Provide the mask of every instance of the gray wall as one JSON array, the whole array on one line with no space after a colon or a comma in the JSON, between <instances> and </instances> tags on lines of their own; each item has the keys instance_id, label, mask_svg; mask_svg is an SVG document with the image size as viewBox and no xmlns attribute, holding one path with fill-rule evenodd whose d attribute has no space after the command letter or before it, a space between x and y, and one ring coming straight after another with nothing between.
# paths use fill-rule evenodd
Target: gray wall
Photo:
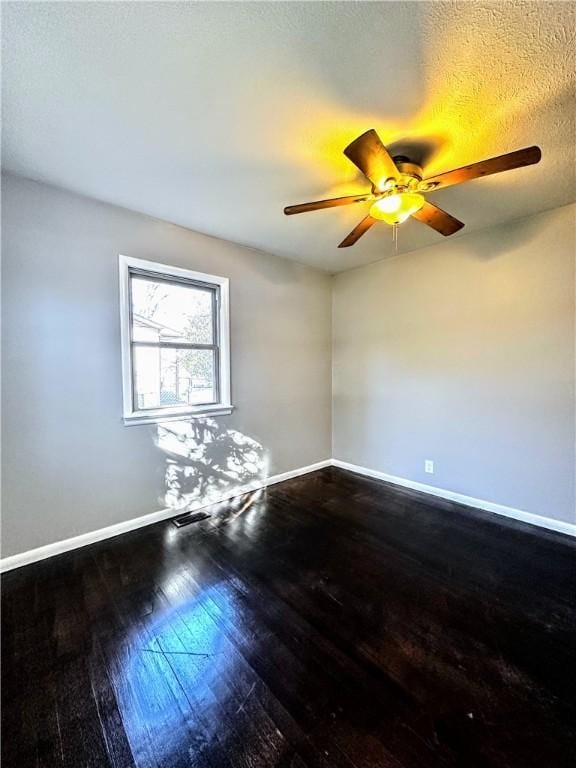
<instances>
[{"instance_id":1,"label":"gray wall","mask_svg":"<svg viewBox=\"0 0 576 768\"><path fill-rule=\"evenodd\" d=\"M9 176L3 179L3 555L7 556L165 508L167 490L172 498L220 492L265 473L276 474L331 457L331 281L328 275L300 265L50 187ZM236 413L214 419L156 426L122 426L117 257L119 253L226 276L231 280L232 392Z\"/></svg>"},{"instance_id":2,"label":"gray wall","mask_svg":"<svg viewBox=\"0 0 576 768\"><path fill-rule=\"evenodd\" d=\"M477 233L331 277L306 267L47 186L9 176L3 179L3 557L146 514L187 498L207 498L267 474L279 473L331 457L561 520L575 521L575 206L571 206ZM127 427L122 425L117 260L118 252L227 276L231 279L233 415L214 419ZM423 472L426 457L437 462L434 476Z\"/></svg>"},{"instance_id":3,"label":"gray wall","mask_svg":"<svg viewBox=\"0 0 576 768\"><path fill-rule=\"evenodd\" d=\"M569 206L439 244L335 276L333 298L333 457L383 472L561 520L576 522L575 481L575 206ZM424 459L435 460L435 475L424 474Z\"/></svg>"}]
</instances>

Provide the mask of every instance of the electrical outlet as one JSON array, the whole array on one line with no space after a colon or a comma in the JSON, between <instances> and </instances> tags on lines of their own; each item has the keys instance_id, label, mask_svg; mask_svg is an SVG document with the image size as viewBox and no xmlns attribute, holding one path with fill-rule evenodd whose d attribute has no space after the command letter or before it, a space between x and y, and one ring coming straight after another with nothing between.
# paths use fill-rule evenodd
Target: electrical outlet
<instances>
[{"instance_id":1,"label":"electrical outlet","mask_svg":"<svg viewBox=\"0 0 576 768\"><path fill-rule=\"evenodd\" d=\"M424 465L425 472L429 474L434 474L434 461L432 460L425 460Z\"/></svg>"}]
</instances>

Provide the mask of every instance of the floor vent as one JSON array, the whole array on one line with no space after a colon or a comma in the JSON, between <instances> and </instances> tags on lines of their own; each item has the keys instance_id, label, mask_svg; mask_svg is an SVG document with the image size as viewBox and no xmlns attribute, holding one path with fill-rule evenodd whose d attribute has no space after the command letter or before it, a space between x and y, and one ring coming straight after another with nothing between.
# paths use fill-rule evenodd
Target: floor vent
<instances>
[{"instance_id":1,"label":"floor vent","mask_svg":"<svg viewBox=\"0 0 576 768\"><path fill-rule=\"evenodd\" d=\"M179 517L173 519L173 524L178 528L184 527L184 526L204 520L210 517L210 514L205 512L197 512L193 513L191 512L183 515Z\"/></svg>"}]
</instances>

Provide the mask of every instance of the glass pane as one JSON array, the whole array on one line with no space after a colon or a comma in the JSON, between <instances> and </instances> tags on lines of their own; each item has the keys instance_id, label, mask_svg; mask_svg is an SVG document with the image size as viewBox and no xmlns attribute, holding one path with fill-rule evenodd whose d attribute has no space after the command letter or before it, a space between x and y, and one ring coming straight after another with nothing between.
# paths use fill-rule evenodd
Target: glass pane
<instances>
[{"instance_id":1,"label":"glass pane","mask_svg":"<svg viewBox=\"0 0 576 768\"><path fill-rule=\"evenodd\" d=\"M215 403L217 399L215 381L215 350L184 349L134 346L133 351L134 356L135 404L137 409L143 409Z\"/></svg>"},{"instance_id":2,"label":"glass pane","mask_svg":"<svg viewBox=\"0 0 576 768\"><path fill-rule=\"evenodd\" d=\"M189 342L200 344L215 344L215 332L213 320L213 308L216 291L185 284L173 283L132 275L131 280L132 324L132 338L136 341L151 341Z\"/></svg>"}]
</instances>

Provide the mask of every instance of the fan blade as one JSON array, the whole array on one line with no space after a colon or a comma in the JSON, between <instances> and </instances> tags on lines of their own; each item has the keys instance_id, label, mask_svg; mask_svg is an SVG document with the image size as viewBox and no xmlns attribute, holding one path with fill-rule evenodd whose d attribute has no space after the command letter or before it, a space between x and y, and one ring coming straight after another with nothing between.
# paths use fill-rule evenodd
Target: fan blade
<instances>
[{"instance_id":1,"label":"fan blade","mask_svg":"<svg viewBox=\"0 0 576 768\"><path fill-rule=\"evenodd\" d=\"M453 234L462 228L464 224L441 209L427 201L422 208L411 216L426 224L443 235L448 236Z\"/></svg>"},{"instance_id":2,"label":"fan blade","mask_svg":"<svg viewBox=\"0 0 576 768\"><path fill-rule=\"evenodd\" d=\"M359 223L346 237L338 246L340 248L348 247L356 243L359 238L374 224L376 223L376 219L375 219L369 215L359 222Z\"/></svg>"},{"instance_id":3,"label":"fan blade","mask_svg":"<svg viewBox=\"0 0 576 768\"><path fill-rule=\"evenodd\" d=\"M482 161L450 171L425 179L424 184L433 184L435 190L458 184L481 177L538 163L542 157L540 147L532 146L503 155Z\"/></svg>"},{"instance_id":4,"label":"fan blade","mask_svg":"<svg viewBox=\"0 0 576 768\"><path fill-rule=\"evenodd\" d=\"M377 189L382 190L386 180L390 178L396 179L399 175L398 170L391 157L374 129L370 129L350 143L344 150L345 156L352 161Z\"/></svg>"},{"instance_id":5,"label":"fan blade","mask_svg":"<svg viewBox=\"0 0 576 768\"><path fill-rule=\"evenodd\" d=\"M372 194L362 194L311 202L284 207L284 214L289 215L346 205L369 200L374 198Z\"/></svg>"}]
</instances>

